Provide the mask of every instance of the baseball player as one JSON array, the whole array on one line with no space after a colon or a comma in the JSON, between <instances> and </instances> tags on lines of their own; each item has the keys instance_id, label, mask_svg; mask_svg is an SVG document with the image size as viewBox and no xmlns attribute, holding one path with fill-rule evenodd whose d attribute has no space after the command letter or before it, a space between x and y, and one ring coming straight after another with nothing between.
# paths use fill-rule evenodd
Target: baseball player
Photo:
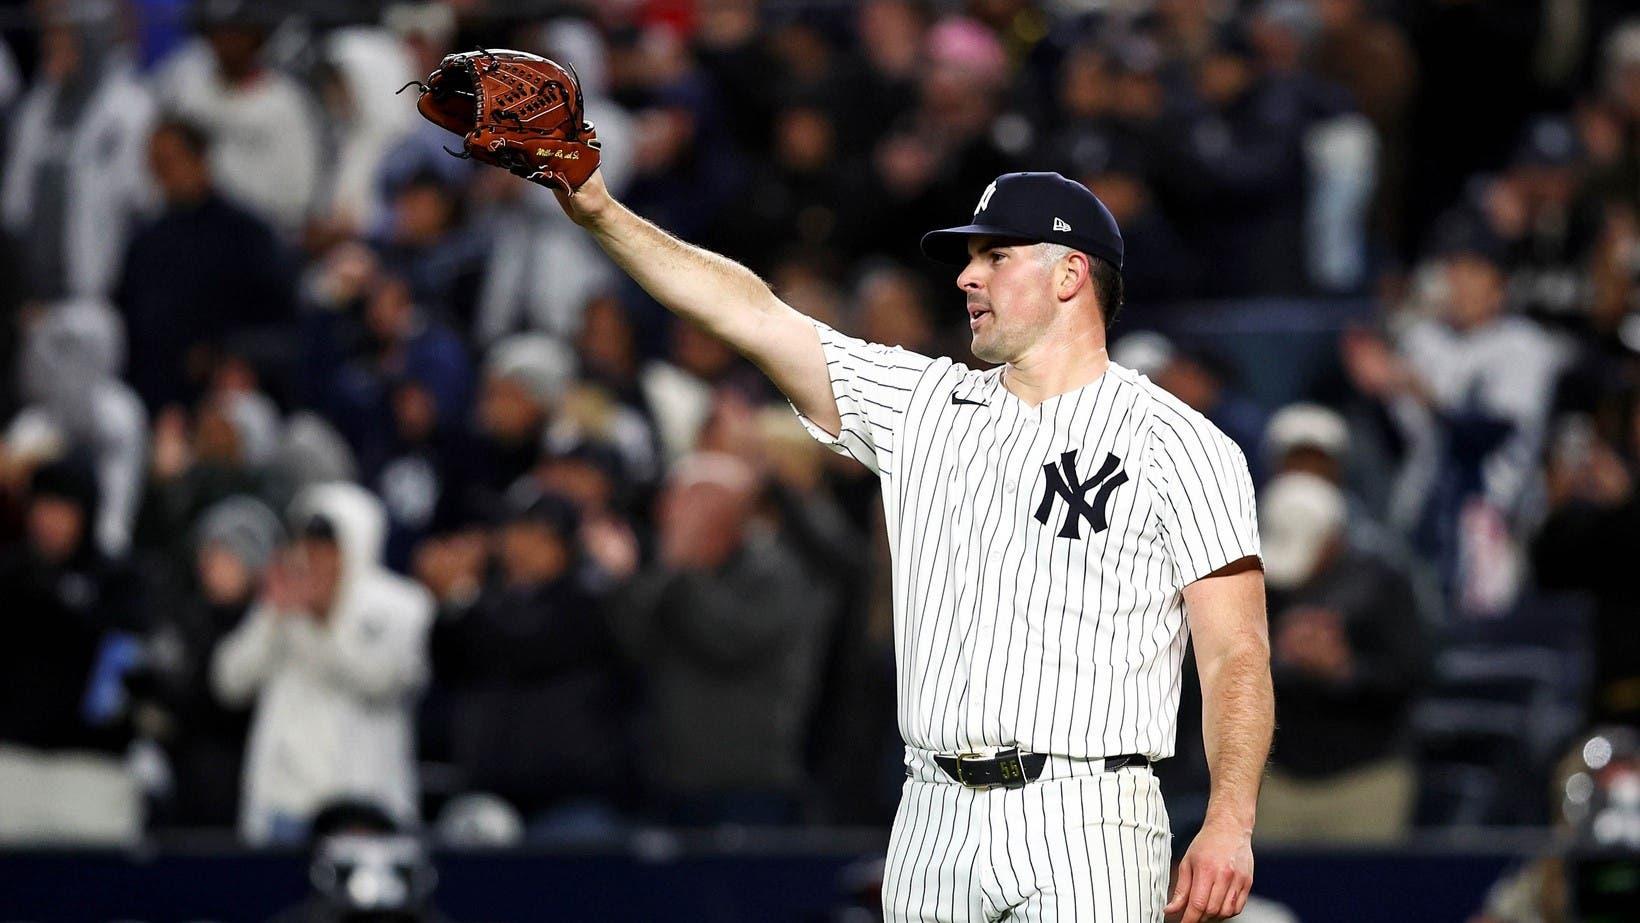
<instances>
[{"instance_id":1,"label":"baseball player","mask_svg":"<svg viewBox=\"0 0 1640 923\"><path fill-rule=\"evenodd\" d=\"M559 202L620 266L666 307L726 341L769 374L815 439L871 468L880 478L892 560L899 722L908 775L889 844L883 899L889 921L1160 921L1167 912L1189 923L1232 917L1243 908L1252 879L1251 837L1258 785L1273 729L1273 703L1254 497L1244 457L1233 443L1196 412L1106 355L1106 332L1121 305L1123 241L1112 215L1088 189L1053 172L1002 175L981 193L970 224L925 235L925 254L958 267L976 357L997 366L986 371L847 336L790 308L745 267L673 238L612 200L597 174ZM1205 821L1183 860L1169 901L1170 831L1151 762L1172 755L1186 631L1194 635L1204 700L1204 736L1213 782Z\"/></svg>"},{"instance_id":2,"label":"baseball player","mask_svg":"<svg viewBox=\"0 0 1640 923\"><path fill-rule=\"evenodd\" d=\"M524 51L481 50L449 55L418 89L421 114L464 138L462 153L553 188L567 214L660 303L736 348L769 375L817 441L870 467L880 478L892 560L899 719L908 773L890 840L883 899L889 921L1155 921L1172 912L1188 923L1232 917L1243 908L1252 879L1251 836L1259 781L1273 729L1273 703L1259 546L1250 476L1239 449L1204 418L1106 355L1106 334L1122 303L1123 240L1111 213L1087 188L1053 173L1008 173L984 189L968 225L931 232L921 242L927 256L957 266L977 358L997 365L986 371L847 336L797 312L737 263L680 241L615 202L597 170L601 148L572 69ZM1168 901L1169 822L1150 762L1172 755L1186 631L1195 636L1212 786L1204 823L1181 864Z\"/></svg>"}]
</instances>

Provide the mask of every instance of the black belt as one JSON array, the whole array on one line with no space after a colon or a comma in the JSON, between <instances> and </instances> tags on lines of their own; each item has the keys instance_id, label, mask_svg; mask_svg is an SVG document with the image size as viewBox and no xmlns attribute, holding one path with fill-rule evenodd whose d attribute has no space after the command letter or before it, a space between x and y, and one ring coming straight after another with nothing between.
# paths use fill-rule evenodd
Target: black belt
<instances>
[{"instance_id":1,"label":"black belt","mask_svg":"<svg viewBox=\"0 0 1640 923\"><path fill-rule=\"evenodd\" d=\"M1015 748L1007 748L988 758L966 754L955 756L934 755L934 761L950 778L967 786L979 788L994 786L1020 788L1039 777L1047 761L1047 754L1023 752ZM1148 766L1150 762L1146 756L1139 754L1124 754L1103 758L1103 770L1110 771L1130 766Z\"/></svg>"}]
</instances>

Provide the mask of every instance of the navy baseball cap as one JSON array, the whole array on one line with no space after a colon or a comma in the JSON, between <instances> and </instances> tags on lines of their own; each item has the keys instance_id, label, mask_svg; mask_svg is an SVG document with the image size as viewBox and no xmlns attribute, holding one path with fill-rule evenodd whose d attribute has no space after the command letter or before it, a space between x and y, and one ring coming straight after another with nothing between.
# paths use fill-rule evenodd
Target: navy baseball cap
<instances>
[{"instance_id":1,"label":"navy baseball cap","mask_svg":"<svg viewBox=\"0 0 1640 923\"><path fill-rule=\"evenodd\" d=\"M958 266L968 263L967 238L978 234L1060 244L1106 260L1121 269L1125 245L1116 221L1104 204L1085 186L1056 172L1024 172L1001 175L982 193L970 224L928 232L921 240L922 253L936 261Z\"/></svg>"}]
</instances>

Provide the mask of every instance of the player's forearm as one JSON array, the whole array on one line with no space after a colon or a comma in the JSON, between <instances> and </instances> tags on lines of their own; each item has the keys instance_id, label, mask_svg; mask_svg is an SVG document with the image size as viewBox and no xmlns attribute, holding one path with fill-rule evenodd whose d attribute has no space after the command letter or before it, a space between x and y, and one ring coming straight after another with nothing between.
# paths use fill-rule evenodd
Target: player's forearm
<instances>
[{"instance_id":1,"label":"player's forearm","mask_svg":"<svg viewBox=\"0 0 1640 923\"><path fill-rule=\"evenodd\" d=\"M1211 660L1199 664L1203 699L1203 737L1212 781L1206 819L1224 821L1250 832L1254 823L1259 786L1273 734L1274 706L1268 645L1260 638L1249 636Z\"/></svg>"},{"instance_id":2,"label":"player's forearm","mask_svg":"<svg viewBox=\"0 0 1640 923\"><path fill-rule=\"evenodd\" d=\"M750 270L732 260L680 240L637 215L600 190L598 199L577 213L576 218L612 260L663 306L700 326L742 352L746 353L764 316L780 303L766 284Z\"/></svg>"}]
</instances>

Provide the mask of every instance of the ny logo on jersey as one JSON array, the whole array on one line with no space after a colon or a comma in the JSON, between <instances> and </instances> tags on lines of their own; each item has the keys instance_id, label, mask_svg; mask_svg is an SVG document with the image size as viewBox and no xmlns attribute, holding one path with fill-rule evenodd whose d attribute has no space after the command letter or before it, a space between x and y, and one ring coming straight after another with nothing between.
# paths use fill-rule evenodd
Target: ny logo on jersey
<instances>
[{"instance_id":1,"label":"ny logo on jersey","mask_svg":"<svg viewBox=\"0 0 1640 923\"><path fill-rule=\"evenodd\" d=\"M1064 500L1069 508L1063 525L1058 532L1058 538L1080 539L1080 520L1085 517L1096 535L1108 528L1107 509L1111 493L1129 479L1125 472L1118 470L1121 459L1108 451L1105 461L1096 473L1086 481L1079 481L1076 471L1076 450L1062 452L1058 468L1051 462L1043 465L1044 493L1033 518L1046 526L1056 496ZM1091 502L1086 499L1088 491L1098 488Z\"/></svg>"}]
</instances>

